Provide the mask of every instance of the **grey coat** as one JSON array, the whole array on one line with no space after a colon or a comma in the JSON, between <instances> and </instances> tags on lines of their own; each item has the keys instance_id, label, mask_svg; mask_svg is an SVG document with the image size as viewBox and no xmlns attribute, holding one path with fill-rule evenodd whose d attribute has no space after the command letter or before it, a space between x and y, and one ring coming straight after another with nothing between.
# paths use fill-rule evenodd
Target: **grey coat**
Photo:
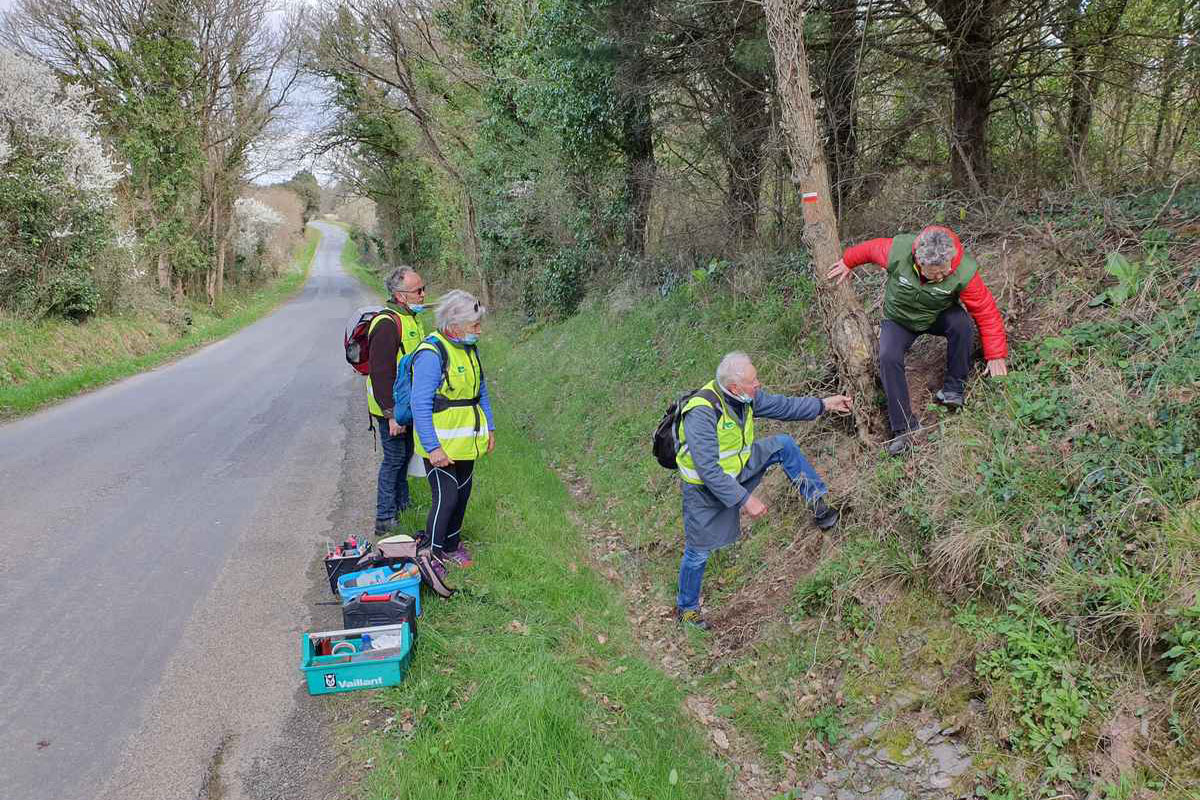
<instances>
[{"instance_id":1,"label":"grey coat","mask_svg":"<svg viewBox=\"0 0 1200 800\"><path fill-rule=\"evenodd\" d=\"M696 485L681 481L683 518L686 546L690 549L710 550L730 545L740 537L739 514L742 505L764 477L770 459L783 445L781 435L755 440L747 463L736 479L723 471L718 463L717 412L707 406L698 406L684 415L683 425L687 446L704 485ZM760 389L755 396L753 405L755 418L789 421L814 420L824 412L823 400L812 397L791 397L770 394ZM742 422L745 417L744 405L723 392L728 409Z\"/></svg>"}]
</instances>

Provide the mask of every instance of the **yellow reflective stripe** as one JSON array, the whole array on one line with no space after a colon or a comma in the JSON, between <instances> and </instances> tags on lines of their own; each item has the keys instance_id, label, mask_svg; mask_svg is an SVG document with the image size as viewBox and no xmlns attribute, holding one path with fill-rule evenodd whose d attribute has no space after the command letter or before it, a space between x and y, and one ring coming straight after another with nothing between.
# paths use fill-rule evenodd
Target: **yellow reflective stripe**
<instances>
[{"instance_id":1,"label":"yellow reflective stripe","mask_svg":"<svg viewBox=\"0 0 1200 800\"><path fill-rule=\"evenodd\" d=\"M679 471L685 478L689 478L696 481L702 481L699 474L694 470L687 468L677 461L677 466Z\"/></svg>"},{"instance_id":2,"label":"yellow reflective stripe","mask_svg":"<svg viewBox=\"0 0 1200 800\"><path fill-rule=\"evenodd\" d=\"M751 446L723 451L719 453L719 460L723 460L731 456L740 455L744 453L748 453L752 450L752 446Z\"/></svg>"}]
</instances>

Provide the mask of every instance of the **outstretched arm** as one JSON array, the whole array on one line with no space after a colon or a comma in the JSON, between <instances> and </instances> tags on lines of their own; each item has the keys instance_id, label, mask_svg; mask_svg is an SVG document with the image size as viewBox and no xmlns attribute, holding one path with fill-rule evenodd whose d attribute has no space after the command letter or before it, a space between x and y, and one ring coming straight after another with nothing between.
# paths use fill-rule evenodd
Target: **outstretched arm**
<instances>
[{"instance_id":1,"label":"outstretched arm","mask_svg":"<svg viewBox=\"0 0 1200 800\"><path fill-rule=\"evenodd\" d=\"M841 259L833 265L827 274L827 278L841 283L848 279L852 269L865 263L873 263L885 269L892 244L892 238L876 238L859 244L846 249Z\"/></svg>"},{"instance_id":2,"label":"outstretched arm","mask_svg":"<svg viewBox=\"0 0 1200 800\"><path fill-rule=\"evenodd\" d=\"M960 294L959 300L974 319L979 329L985 358L991 376L1006 375L1007 341L1003 321L993 296L977 272Z\"/></svg>"}]
</instances>

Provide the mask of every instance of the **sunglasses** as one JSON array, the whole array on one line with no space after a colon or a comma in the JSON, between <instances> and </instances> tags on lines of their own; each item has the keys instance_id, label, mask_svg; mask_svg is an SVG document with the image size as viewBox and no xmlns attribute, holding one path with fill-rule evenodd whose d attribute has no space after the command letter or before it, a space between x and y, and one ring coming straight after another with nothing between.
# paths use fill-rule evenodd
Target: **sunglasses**
<instances>
[{"instance_id":1,"label":"sunglasses","mask_svg":"<svg viewBox=\"0 0 1200 800\"><path fill-rule=\"evenodd\" d=\"M425 284L410 290L402 290L403 293L424 294L426 290Z\"/></svg>"}]
</instances>

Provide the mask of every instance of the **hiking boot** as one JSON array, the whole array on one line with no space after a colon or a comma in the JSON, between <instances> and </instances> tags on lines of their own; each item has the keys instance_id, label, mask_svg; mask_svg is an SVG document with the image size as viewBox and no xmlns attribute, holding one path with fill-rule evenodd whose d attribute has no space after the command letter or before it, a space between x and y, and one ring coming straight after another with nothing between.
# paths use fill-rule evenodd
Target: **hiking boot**
<instances>
[{"instance_id":1,"label":"hiking boot","mask_svg":"<svg viewBox=\"0 0 1200 800\"><path fill-rule=\"evenodd\" d=\"M682 625L689 625L705 631L711 630L710 624L703 618L698 610L689 610L687 611L677 612L678 622Z\"/></svg>"},{"instance_id":2,"label":"hiking boot","mask_svg":"<svg viewBox=\"0 0 1200 800\"><path fill-rule=\"evenodd\" d=\"M377 537L384 537L389 536L395 524L390 520L384 520L376 519L374 526L374 532Z\"/></svg>"},{"instance_id":3,"label":"hiking boot","mask_svg":"<svg viewBox=\"0 0 1200 800\"><path fill-rule=\"evenodd\" d=\"M916 438L920 431L920 427L901 432L894 432L894 438L886 444L885 451L888 455L895 456L905 455L910 450L914 448L916 443Z\"/></svg>"},{"instance_id":4,"label":"hiking boot","mask_svg":"<svg viewBox=\"0 0 1200 800\"><path fill-rule=\"evenodd\" d=\"M821 530L828 530L834 527L838 523L840 516L840 512L826 503L823 498L818 498L811 506L814 524Z\"/></svg>"},{"instance_id":5,"label":"hiking boot","mask_svg":"<svg viewBox=\"0 0 1200 800\"><path fill-rule=\"evenodd\" d=\"M465 545L461 544L456 550L443 552L441 557L445 561L449 561L454 563L460 567L469 567L473 565L473 560L469 551Z\"/></svg>"},{"instance_id":6,"label":"hiking boot","mask_svg":"<svg viewBox=\"0 0 1200 800\"><path fill-rule=\"evenodd\" d=\"M938 390L934 397L936 402L950 409L955 410L961 409L964 404L964 394L960 391L952 391L944 388Z\"/></svg>"}]
</instances>

